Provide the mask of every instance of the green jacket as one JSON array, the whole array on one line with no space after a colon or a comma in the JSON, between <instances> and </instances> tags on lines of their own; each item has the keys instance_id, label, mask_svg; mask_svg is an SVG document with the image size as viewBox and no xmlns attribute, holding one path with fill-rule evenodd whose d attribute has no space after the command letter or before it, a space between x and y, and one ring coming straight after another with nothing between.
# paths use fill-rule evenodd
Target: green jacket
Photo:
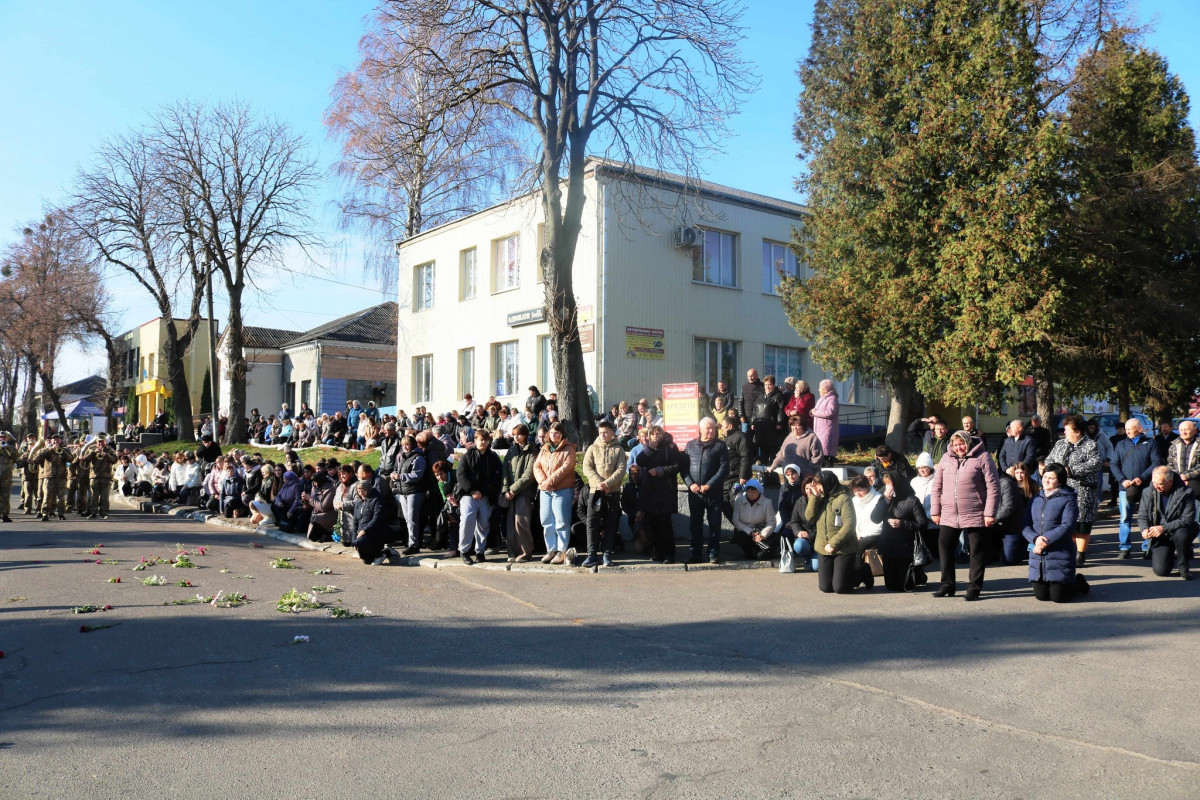
<instances>
[{"instance_id":1,"label":"green jacket","mask_svg":"<svg viewBox=\"0 0 1200 800\"><path fill-rule=\"evenodd\" d=\"M503 467L504 477L502 491L506 493L511 492L515 495L532 495L536 492L537 484L533 474L533 470L539 451L537 445L531 440L527 440L525 447L521 448L514 443L508 450Z\"/></svg>"},{"instance_id":2,"label":"green jacket","mask_svg":"<svg viewBox=\"0 0 1200 800\"><path fill-rule=\"evenodd\" d=\"M16 447L10 442L0 446L0 474L11 474L14 465L18 458L18 452Z\"/></svg>"},{"instance_id":3,"label":"green jacket","mask_svg":"<svg viewBox=\"0 0 1200 800\"><path fill-rule=\"evenodd\" d=\"M856 521L851 492L839 484L831 491L827 490L827 496L820 498L808 498L805 512L808 519L813 520L816 533L814 543L815 552L819 555L827 555L825 548L827 544L832 546L834 555L852 554L858 552L858 543L855 531Z\"/></svg>"}]
</instances>

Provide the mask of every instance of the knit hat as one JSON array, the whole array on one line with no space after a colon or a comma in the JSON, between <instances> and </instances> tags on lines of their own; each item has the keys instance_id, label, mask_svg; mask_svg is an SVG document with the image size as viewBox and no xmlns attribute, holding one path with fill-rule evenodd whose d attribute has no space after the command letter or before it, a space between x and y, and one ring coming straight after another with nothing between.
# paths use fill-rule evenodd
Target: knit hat
<instances>
[{"instance_id":1,"label":"knit hat","mask_svg":"<svg viewBox=\"0 0 1200 800\"><path fill-rule=\"evenodd\" d=\"M783 472L786 476L786 472L790 470L796 472L798 476L803 475L803 472L798 465L794 464L787 464L784 468Z\"/></svg>"},{"instance_id":2,"label":"knit hat","mask_svg":"<svg viewBox=\"0 0 1200 800\"><path fill-rule=\"evenodd\" d=\"M916 466L918 469L922 467L934 468L935 466L931 453L923 452L917 457Z\"/></svg>"}]
</instances>

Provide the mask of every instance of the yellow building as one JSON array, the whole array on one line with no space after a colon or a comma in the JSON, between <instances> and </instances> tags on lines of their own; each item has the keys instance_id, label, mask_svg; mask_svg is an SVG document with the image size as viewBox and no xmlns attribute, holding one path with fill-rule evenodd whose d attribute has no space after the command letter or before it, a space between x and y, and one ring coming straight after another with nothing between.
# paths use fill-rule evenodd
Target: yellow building
<instances>
[{"instance_id":1,"label":"yellow building","mask_svg":"<svg viewBox=\"0 0 1200 800\"><path fill-rule=\"evenodd\" d=\"M165 408L167 398L171 397L172 390L169 382L165 354L166 326L169 322L164 318L156 318L123 334L120 339L125 343L125 387L133 386L137 399L137 419L144 425ZM201 320L192 342L185 352L183 359L193 414L200 415L200 401L209 364L209 341L207 320ZM186 331L187 321L179 318L170 321L175 327L177 337Z\"/></svg>"}]
</instances>

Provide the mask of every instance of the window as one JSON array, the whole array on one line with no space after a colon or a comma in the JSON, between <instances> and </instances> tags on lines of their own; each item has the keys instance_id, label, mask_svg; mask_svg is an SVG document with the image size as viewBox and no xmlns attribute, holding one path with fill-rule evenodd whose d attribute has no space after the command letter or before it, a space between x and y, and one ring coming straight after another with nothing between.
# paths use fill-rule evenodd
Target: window
<instances>
[{"instance_id":1,"label":"window","mask_svg":"<svg viewBox=\"0 0 1200 800\"><path fill-rule=\"evenodd\" d=\"M431 401L432 355L413 357L413 403L430 403Z\"/></svg>"},{"instance_id":2,"label":"window","mask_svg":"<svg viewBox=\"0 0 1200 800\"><path fill-rule=\"evenodd\" d=\"M434 262L424 264L414 267L414 310L427 310L432 308L434 304Z\"/></svg>"},{"instance_id":3,"label":"window","mask_svg":"<svg viewBox=\"0 0 1200 800\"><path fill-rule=\"evenodd\" d=\"M518 389L518 345L516 341L494 344L493 372L495 383L495 393L496 397L517 395Z\"/></svg>"},{"instance_id":4,"label":"window","mask_svg":"<svg viewBox=\"0 0 1200 800\"><path fill-rule=\"evenodd\" d=\"M301 381L301 388L300 399L302 405L310 405L312 400L311 395L312 380Z\"/></svg>"},{"instance_id":5,"label":"window","mask_svg":"<svg viewBox=\"0 0 1200 800\"><path fill-rule=\"evenodd\" d=\"M557 392L553 362L553 354L550 335L539 337L539 368L538 385L544 395Z\"/></svg>"},{"instance_id":6,"label":"window","mask_svg":"<svg viewBox=\"0 0 1200 800\"><path fill-rule=\"evenodd\" d=\"M853 404L857 403L857 372L853 372L843 381L834 380L834 385L838 393L839 403Z\"/></svg>"},{"instance_id":7,"label":"window","mask_svg":"<svg viewBox=\"0 0 1200 800\"><path fill-rule=\"evenodd\" d=\"M287 403L290 410L295 411L296 407L295 400L296 386L295 382L287 382L285 388L285 396L283 402Z\"/></svg>"},{"instance_id":8,"label":"window","mask_svg":"<svg viewBox=\"0 0 1200 800\"><path fill-rule=\"evenodd\" d=\"M467 348L458 350L458 391L459 397L474 393L474 369L475 353L474 348Z\"/></svg>"},{"instance_id":9,"label":"window","mask_svg":"<svg viewBox=\"0 0 1200 800\"><path fill-rule=\"evenodd\" d=\"M788 245L763 240L762 245L762 292L768 294L776 294L780 283L780 272L792 278L797 276L797 264L794 251Z\"/></svg>"},{"instance_id":10,"label":"window","mask_svg":"<svg viewBox=\"0 0 1200 800\"><path fill-rule=\"evenodd\" d=\"M515 234L505 238L494 240L492 257L493 261L492 292L501 292L519 288L520 244L520 236Z\"/></svg>"},{"instance_id":11,"label":"window","mask_svg":"<svg viewBox=\"0 0 1200 800\"><path fill-rule=\"evenodd\" d=\"M797 348L766 345L764 351L763 374L776 376L778 385L782 385L787 377L802 378L802 370L801 366L804 353L803 349Z\"/></svg>"},{"instance_id":12,"label":"window","mask_svg":"<svg viewBox=\"0 0 1200 800\"><path fill-rule=\"evenodd\" d=\"M477 288L476 265L477 252L475 248L471 248L461 251L460 256L460 301L472 299L476 297Z\"/></svg>"},{"instance_id":13,"label":"window","mask_svg":"<svg viewBox=\"0 0 1200 800\"><path fill-rule=\"evenodd\" d=\"M694 377L704 391L711 392L716 390L718 381L724 381L730 389L738 385L736 381L738 374L737 360L738 350L738 343L733 341L702 339L697 338L694 342Z\"/></svg>"},{"instance_id":14,"label":"window","mask_svg":"<svg viewBox=\"0 0 1200 800\"><path fill-rule=\"evenodd\" d=\"M702 247L697 248L693 256L693 281L713 285L731 287L736 287L736 271L734 245L735 235L716 231L704 230Z\"/></svg>"}]
</instances>

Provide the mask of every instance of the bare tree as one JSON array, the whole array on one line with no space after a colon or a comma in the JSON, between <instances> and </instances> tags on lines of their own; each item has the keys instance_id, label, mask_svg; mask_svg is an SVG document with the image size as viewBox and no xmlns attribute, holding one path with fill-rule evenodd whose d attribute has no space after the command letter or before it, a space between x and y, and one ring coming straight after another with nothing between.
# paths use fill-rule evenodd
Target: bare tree
<instances>
[{"instance_id":1,"label":"bare tree","mask_svg":"<svg viewBox=\"0 0 1200 800\"><path fill-rule=\"evenodd\" d=\"M248 282L252 283L255 275L282 267L290 248L305 252L316 243L308 210L309 198L318 174L304 142L283 123L255 115L248 106L237 104L217 105L181 104L163 111L155 122L155 135L164 160L164 183L186 200L182 205L186 212L182 221L187 247L195 249L198 260L207 261L221 273L230 306L226 333L229 397L226 443L245 442L246 386L247 367L243 347L242 297Z\"/></svg>"},{"instance_id":2,"label":"bare tree","mask_svg":"<svg viewBox=\"0 0 1200 800\"><path fill-rule=\"evenodd\" d=\"M456 65L463 65L463 55L439 28L421 22L415 30L403 30L390 15L377 11L359 45L361 59L356 69L340 76L332 90L333 102L323 118L330 135L341 141L341 156L332 169L344 181L346 193L339 206L344 226L363 229L370 237L366 265L389 288L395 288L398 267L393 244L426 229L477 210L489 202L504 183L509 166L519 161L521 151L509 137L510 118L499 106L483 103L454 105L460 80ZM409 40L421 43L419 52L408 53Z\"/></svg>"},{"instance_id":3,"label":"bare tree","mask_svg":"<svg viewBox=\"0 0 1200 800\"><path fill-rule=\"evenodd\" d=\"M739 52L741 4L730 0L553 0L532 3L513 0L390 0L381 7L405 41L396 50L407 58L437 64L438 48L411 33L426 27L437 28L439 46L462 56L463 62L440 73L453 95L447 105L493 104L508 111L527 135L521 138L533 155L535 185L540 189L544 226L543 248L539 258L545 280L544 312L550 329L554 367L564 421L577 427L584 443L595 437L578 328L572 271L585 202L584 175L588 155L604 155L623 164L638 163L695 178L698 159L719 147L727 119L756 80Z\"/></svg>"},{"instance_id":4,"label":"bare tree","mask_svg":"<svg viewBox=\"0 0 1200 800\"><path fill-rule=\"evenodd\" d=\"M37 411L32 398L34 375L41 381L44 398L49 399L62 425L66 425L66 415L54 383L55 366L62 345L71 339L85 344L86 334L78 323L79 309L93 306L101 283L101 277L88 242L73 226L66 223L64 213L53 209L39 222L24 229L22 239L9 247L0 266L0 273L5 279L0 285L0 302L12 310L3 333L9 344L23 354L31 371L25 411L27 431L35 428Z\"/></svg>"},{"instance_id":5,"label":"bare tree","mask_svg":"<svg viewBox=\"0 0 1200 800\"><path fill-rule=\"evenodd\" d=\"M66 216L97 251L105 263L121 268L149 293L166 323L163 355L182 441L194 441L195 426L184 359L199 327L207 277L193 239L188 237L185 221L194 215L194 195L182 192L163 178L170 165L164 158L158 141L139 131L107 141L97 149L93 165L78 174ZM101 317L84 315L79 322L91 333L103 339L111 361L117 357L109 327ZM183 331L175 329L176 307L180 303L187 309Z\"/></svg>"}]
</instances>

